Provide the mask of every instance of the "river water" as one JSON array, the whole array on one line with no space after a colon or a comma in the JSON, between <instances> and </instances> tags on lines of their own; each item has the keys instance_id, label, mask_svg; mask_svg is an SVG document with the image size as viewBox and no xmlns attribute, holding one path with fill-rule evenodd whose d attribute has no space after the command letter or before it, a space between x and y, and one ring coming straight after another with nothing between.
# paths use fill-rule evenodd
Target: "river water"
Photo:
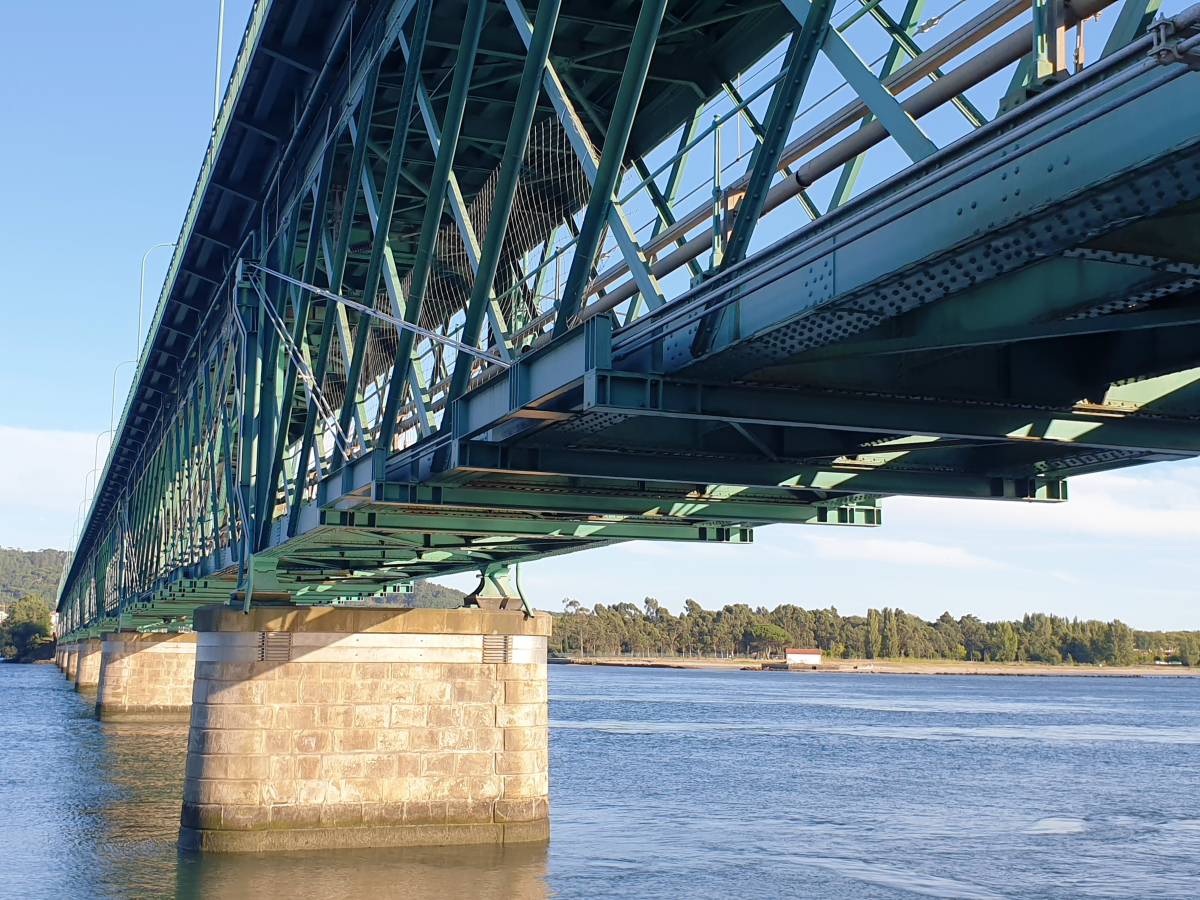
<instances>
[{"instance_id":1,"label":"river water","mask_svg":"<svg viewBox=\"0 0 1200 900\"><path fill-rule=\"evenodd\" d=\"M552 842L547 846L197 857L179 854L174 847L185 755L186 725L99 723L54 667L0 664L0 896L8 900L109 898L198 900L372 898L539 900L543 898L970 898L1195 897L1200 890L1200 679L1184 677L983 677L685 671L558 666L551 667Z\"/></svg>"}]
</instances>

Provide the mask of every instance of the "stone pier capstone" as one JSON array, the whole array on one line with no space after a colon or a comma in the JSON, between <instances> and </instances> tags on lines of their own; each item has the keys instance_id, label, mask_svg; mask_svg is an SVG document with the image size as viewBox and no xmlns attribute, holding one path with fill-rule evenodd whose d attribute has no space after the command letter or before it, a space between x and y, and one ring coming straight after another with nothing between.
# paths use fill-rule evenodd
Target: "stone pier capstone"
<instances>
[{"instance_id":1,"label":"stone pier capstone","mask_svg":"<svg viewBox=\"0 0 1200 900\"><path fill-rule=\"evenodd\" d=\"M101 641L97 639L90 639L79 642L78 647L74 683L76 691L87 693L96 692L99 680L101 656Z\"/></svg>"},{"instance_id":2,"label":"stone pier capstone","mask_svg":"<svg viewBox=\"0 0 1200 900\"><path fill-rule=\"evenodd\" d=\"M549 834L546 649L552 621L544 612L528 619L519 611L267 606L245 613L229 607L205 607L196 611L197 659L179 844L186 850L241 851L548 841Z\"/></svg>"},{"instance_id":3,"label":"stone pier capstone","mask_svg":"<svg viewBox=\"0 0 1200 900\"><path fill-rule=\"evenodd\" d=\"M195 633L156 633L112 632L103 635L99 682L97 694L97 713L101 719L174 717L185 718L190 716L195 668L197 637Z\"/></svg>"}]
</instances>

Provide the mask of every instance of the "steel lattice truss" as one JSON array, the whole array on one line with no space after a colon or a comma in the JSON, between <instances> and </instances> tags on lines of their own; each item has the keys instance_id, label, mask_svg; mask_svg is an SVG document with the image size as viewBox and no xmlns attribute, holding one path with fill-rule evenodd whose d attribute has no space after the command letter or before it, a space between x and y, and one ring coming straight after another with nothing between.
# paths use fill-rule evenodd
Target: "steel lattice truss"
<instances>
[{"instance_id":1,"label":"steel lattice truss","mask_svg":"<svg viewBox=\"0 0 1200 900\"><path fill-rule=\"evenodd\" d=\"M759 523L881 524L880 499L893 494L1063 501L1067 476L1194 454L1200 449L1200 91L1199 7L1152 23L1158 0L1125 0L1100 60L1068 60L1068 37L1116 0L999 0L929 40L944 14L920 0L762 0L536 0L260 0L255 4L116 439L59 594L66 632L116 624L158 627L239 589L287 591L301 603L366 598L427 576L477 570L500 588L512 563L632 539L748 542ZM991 122L965 92L1017 64ZM955 115L962 136L939 149L919 120L943 109ZM863 190L873 157L904 158ZM747 150L719 149L732 127ZM851 41L883 49L866 63Z\"/></svg>"}]
</instances>

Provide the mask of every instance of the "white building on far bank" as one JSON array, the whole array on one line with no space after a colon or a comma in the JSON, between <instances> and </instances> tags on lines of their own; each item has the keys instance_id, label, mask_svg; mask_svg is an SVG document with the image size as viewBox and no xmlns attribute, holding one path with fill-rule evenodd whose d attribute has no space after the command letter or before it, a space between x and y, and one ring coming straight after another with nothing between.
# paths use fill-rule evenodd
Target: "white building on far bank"
<instances>
[{"instance_id":1,"label":"white building on far bank","mask_svg":"<svg viewBox=\"0 0 1200 900\"><path fill-rule=\"evenodd\" d=\"M820 665L822 661L822 652L819 648L811 649L794 649L790 648L785 650L785 659L788 664L809 665Z\"/></svg>"}]
</instances>

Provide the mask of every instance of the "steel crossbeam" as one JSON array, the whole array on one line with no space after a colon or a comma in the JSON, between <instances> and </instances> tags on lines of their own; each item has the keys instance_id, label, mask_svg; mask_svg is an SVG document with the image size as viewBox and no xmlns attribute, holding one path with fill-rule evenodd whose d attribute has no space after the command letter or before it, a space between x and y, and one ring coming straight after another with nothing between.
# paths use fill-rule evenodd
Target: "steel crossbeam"
<instances>
[{"instance_id":1,"label":"steel crossbeam","mask_svg":"<svg viewBox=\"0 0 1200 900\"><path fill-rule=\"evenodd\" d=\"M531 37L497 179L488 223L463 327L463 341L471 346L476 343L490 297L515 193L541 86L542 76L548 58L561 0L539 0L537 15ZM468 386L471 374L471 358L460 351L453 370L449 392L451 400L461 395Z\"/></svg>"},{"instance_id":2,"label":"steel crossbeam","mask_svg":"<svg viewBox=\"0 0 1200 900\"><path fill-rule=\"evenodd\" d=\"M621 80L605 140L604 151L596 170L589 199L555 323L554 334L559 336L568 329L581 304L586 281L590 280L594 259L600 245L603 228L607 222L617 181L666 6L666 0L646 0L640 11L624 74Z\"/></svg>"},{"instance_id":3,"label":"steel crossbeam","mask_svg":"<svg viewBox=\"0 0 1200 900\"><path fill-rule=\"evenodd\" d=\"M937 148L911 116L873 74L862 59L835 29L825 31L822 50L875 116L883 125L912 161L917 162L932 154ZM783 0L784 4L801 24L808 20L812 7L810 0Z\"/></svg>"},{"instance_id":4,"label":"steel crossbeam","mask_svg":"<svg viewBox=\"0 0 1200 900\"><path fill-rule=\"evenodd\" d=\"M652 308L656 308L663 303L663 294L649 266L646 253L638 245L637 239L620 203L614 197L607 209L608 223L632 277L646 303ZM544 88L564 128L589 181L594 183L600 167L591 142L553 65L548 61L545 69ZM532 26L519 0L504 0L527 50L529 48L533 32Z\"/></svg>"},{"instance_id":5,"label":"steel crossbeam","mask_svg":"<svg viewBox=\"0 0 1200 900\"><path fill-rule=\"evenodd\" d=\"M403 315L407 322L415 323L419 320L432 261L434 242L441 225L446 192L461 202L457 182L452 180L452 169L486 7L482 0L473 0L468 9L444 120L437 148L429 195L412 270L409 294ZM413 335L407 331L399 335L381 431L381 447L390 447L406 373L416 370L412 359ZM477 277L479 265L478 248L467 216L456 206L456 216ZM498 345L504 346L503 333L497 326ZM430 124L431 140L435 130ZM495 305L492 296L488 308ZM420 388L413 382L414 393Z\"/></svg>"}]
</instances>

